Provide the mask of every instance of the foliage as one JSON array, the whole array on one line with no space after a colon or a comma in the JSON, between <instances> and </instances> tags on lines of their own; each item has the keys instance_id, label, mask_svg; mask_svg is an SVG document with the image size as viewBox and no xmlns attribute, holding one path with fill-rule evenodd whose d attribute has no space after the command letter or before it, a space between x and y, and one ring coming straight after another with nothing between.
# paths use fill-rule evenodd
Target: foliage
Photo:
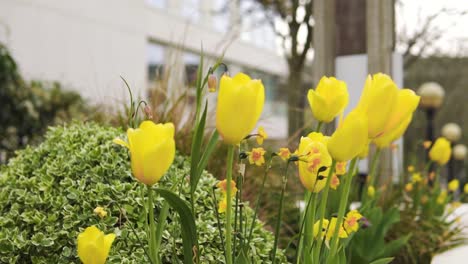
<instances>
[{"instance_id":1,"label":"foliage","mask_svg":"<svg viewBox=\"0 0 468 264\"><path fill-rule=\"evenodd\" d=\"M400 204L401 216L401 221L391 228L387 239L398 238L410 234L410 238L403 248L396 256L395 261L398 263L409 263L413 264L420 263L430 263L433 256L452 248L464 244L468 241L462 232L464 227L457 223L457 219L452 219L451 214L457 205L457 202L452 202L452 195L445 190L440 188L437 181L433 186L429 185L427 178L420 176L420 173L416 172L411 176L412 180L405 185L405 191L401 191L403 186L397 189L395 197L403 197L396 200ZM409 184L413 188L408 188Z\"/></svg>"},{"instance_id":2,"label":"foliage","mask_svg":"<svg viewBox=\"0 0 468 264\"><path fill-rule=\"evenodd\" d=\"M90 118L93 111L84 101L78 93L70 91L64 91L59 83L51 83L35 81L27 82L21 76L17 65L5 46L0 43L0 104L1 108L0 115L0 139L0 153L4 153L4 160L10 157L16 149L21 148L28 144L38 142L48 125L56 124L69 120L73 117L85 117Z\"/></svg>"},{"instance_id":3,"label":"foliage","mask_svg":"<svg viewBox=\"0 0 468 264\"><path fill-rule=\"evenodd\" d=\"M78 233L85 227L95 224L106 233L114 232L118 235L112 247L108 263L140 263L146 258L143 247L139 240L145 241L144 214L142 209L145 202L143 197L144 189L131 175L127 151L113 144L112 140L122 132L116 129L99 126L95 124L74 124L69 127L51 127L43 143L36 147L29 147L18 152L18 156L10 160L9 165L2 167L0 181L0 262L9 263L64 263L77 262L75 241ZM199 241L200 248L199 253L201 263L223 263L224 259L218 231L218 227L210 194L217 181L209 174L204 171L195 195ZM182 241L176 212L170 210L161 245L161 253L165 263L179 263L183 258ZM185 157L177 156L167 175L163 177L158 187L174 190L181 186L181 197L188 201L190 187L187 178L191 166ZM268 256L273 244L273 235L263 229L261 222L257 221L251 246L254 253L253 263L267 263ZM96 206L103 206L109 215L102 220L92 212ZM156 202L157 210L161 210L162 198L158 197ZM252 209L246 208L245 212L248 217L252 217Z\"/></svg>"},{"instance_id":4,"label":"foliage","mask_svg":"<svg viewBox=\"0 0 468 264\"><path fill-rule=\"evenodd\" d=\"M350 259L350 263L370 263L377 260L394 256L394 254L408 241L409 236L405 234L401 236L396 237L390 241L386 241L386 236L391 227L400 221L400 214L398 209L394 207L385 211L380 207L371 207L367 209L363 209L362 213L366 217L370 224L370 226L355 234L353 241L349 245L347 254Z\"/></svg>"}]
</instances>

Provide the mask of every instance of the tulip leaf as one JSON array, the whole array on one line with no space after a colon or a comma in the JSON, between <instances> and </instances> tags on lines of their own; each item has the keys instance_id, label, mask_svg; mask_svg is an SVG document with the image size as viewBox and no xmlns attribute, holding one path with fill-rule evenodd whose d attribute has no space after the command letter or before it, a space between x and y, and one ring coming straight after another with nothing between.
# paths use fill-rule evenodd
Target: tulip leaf
<instances>
[{"instance_id":1,"label":"tulip leaf","mask_svg":"<svg viewBox=\"0 0 468 264\"><path fill-rule=\"evenodd\" d=\"M205 127L207 111L207 104L206 102L202 116L198 124L195 129L196 129L194 135L192 143L191 156L191 167L190 176L191 192L193 193L195 190L200 176L198 172L197 166L199 162L200 158L200 150L203 139L203 136Z\"/></svg>"},{"instance_id":2,"label":"tulip leaf","mask_svg":"<svg viewBox=\"0 0 468 264\"><path fill-rule=\"evenodd\" d=\"M198 164L197 175L198 177L194 185L197 186L201 174L205 168L212 153L215 148L219 138L219 134L216 129L212 134L205 150Z\"/></svg>"},{"instance_id":3,"label":"tulip leaf","mask_svg":"<svg viewBox=\"0 0 468 264\"><path fill-rule=\"evenodd\" d=\"M166 189L158 188L156 190L160 196L164 198L168 203L178 214L180 218L180 222L181 234L183 243L184 261L185 264L189 264L193 263L193 254L194 250L192 250L198 246L197 236L197 232L194 217L189 207L185 201L181 199L178 195ZM198 256L195 257L198 258Z\"/></svg>"},{"instance_id":4,"label":"tulip leaf","mask_svg":"<svg viewBox=\"0 0 468 264\"><path fill-rule=\"evenodd\" d=\"M393 257L390 257L386 258L382 258L374 261L369 264L386 264L391 262L391 260L392 262L394 258Z\"/></svg>"},{"instance_id":5,"label":"tulip leaf","mask_svg":"<svg viewBox=\"0 0 468 264\"><path fill-rule=\"evenodd\" d=\"M246 252L246 248L243 248L239 253L239 254L235 259L234 264L250 264L251 262L247 256Z\"/></svg>"}]
</instances>

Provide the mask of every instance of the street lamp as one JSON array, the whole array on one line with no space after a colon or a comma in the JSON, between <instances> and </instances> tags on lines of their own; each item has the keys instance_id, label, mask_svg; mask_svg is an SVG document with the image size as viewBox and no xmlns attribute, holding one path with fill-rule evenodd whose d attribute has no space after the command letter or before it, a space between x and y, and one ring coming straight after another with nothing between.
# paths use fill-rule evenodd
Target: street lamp
<instances>
[{"instance_id":1,"label":"street lamp","mask_svg":"<svg viewBox=\"0 0 468 264\"><path fill-rule=\"evenodd\" d=\"M461 184L460 185L460 193L463 193L463 187L467 182L465 174L466 173L465 168L465 161L467 154L468 150L466 146L463 144L457 144L453 149L453 158L458 161L459 161L462 166L461 167L460 176L460 180L462 180L462 183L464 182L464 184Z\"/></svg>"},{"instance_id":2,"label":"street lamp","mask_svg":"<svg viewBox=\"0 0 468 264\"><path fill-rule=\"evenodd\" d=\"M417 92L421 97L420 102L420 107L425 110L427 119L426 139L432 142L434 141L434 118L436 111L441 105L443 101L445 94L444 90L438 83L434 82L429 82L422 84L419 88Z\"/></svg>"},{"instance_id":3,"label":"street lamp","mask_svg":"<svg viewBox=\"0 0 468 264\"><path fill-rule=\"evenodd\" d=\"M464 161L466 157L468 151L467 147L463 144L457 144L453 149L453 158L460 161Z\"/></svg>"},{"instance_id":4,"label":"street lamp","mask_svg":"<svg viewBox=\"0 0 468 264\"><path fill-rule=\"evenodd\" d=\"M459 125L455 123L446 123L442 128L441 134L450 141L452 148L454 145L454 143L458 141L461 137L462 133L461 129ZM448 166L448 182L449 182L455 178L454 175L454 155L451 155Z\"/></svg>"}]
</instances>

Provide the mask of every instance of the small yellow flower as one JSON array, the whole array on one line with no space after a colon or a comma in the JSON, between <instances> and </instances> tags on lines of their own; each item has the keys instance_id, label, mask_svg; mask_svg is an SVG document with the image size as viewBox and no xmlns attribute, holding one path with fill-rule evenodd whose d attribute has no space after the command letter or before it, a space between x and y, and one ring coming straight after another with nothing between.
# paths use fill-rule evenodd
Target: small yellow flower
<instances>
[{"instance_id":1,"label":"small yellow flower","mask_svg":"<svg viewBox=\"0 0 468 264\"><path fill-rule=\"evenodd\" d=\"M247 74L239 73L232 78L226 75L222 76L220 81L216 114L216 128L226 144L232 145L236 145L242 141L254 128L261 115L263 109L265 98L264 86L260 80L252 80Z\"/></svg>"},{"instance_id":2,"label":"small yellow flower","mask_svg":"<svg viewBox=\"0 0 468 264\"><path fill-rule=\"evenodd\" d=\"M353 232L357 232L359 228L359 221L362 217L362 215L356 210L352 210L347 213L347 214L344 221L344 227L347 233L349 234Z\"/></svg>"},{"instance_id":3,"label":"small yellow flower","mask_svg":"<svg viewBox=\"0 0 468 264\"><path fill-rule=\"evenodd\" d=\"M332 217L328 226L326 236L326 241L330 241L332 238L334 234L337 222L337 218L336 217ZM346 238L349 236L343 227L344 226L340 226L338 233L338 237L341 238Z\"/></svg>"},{"instance_id":4,"label":"small yellow flower","mask_svg":"<svg viewBox=\"0 0 468 264\"><path fill-rule=\"evenodd\" d=\"M340 183L340 181L337 175L335 174L334 173L330 182L330 188L333 188L331 189L336 190Z\"/></svg>"},{"instance_id":5,"label":"small yellow flower","mask_svg":"<svg viewBox=\"0 0 468 264\"><path fill-rule=\"evenodd\" d=\"M448 184L448 189L450 192L454 192L458 190L459 186L459 180L457 179L455 179L451 181Z\"/></svg>"},{"instance_id":6,"label":"small yellow flower","mask_svg":"<svg viewBox=\"0 0 468 264\"><path fill-rule=\"evenodd\" d=\"M464 193L467 194L468 194L468 184L465 184L464 187Z\"/></svg>"},{"instance_id":7,"label":"small yellow flower","mask_svg":"<svg viewBox=\"0 0 468 264\"><path fill-rule=\"evenodd\" d=\"M262 145L264 140L268 138L268 136L263 127L261 125L258 129L256 139L258 145Z\"/></svg>"},{"instance_id":8,"label":"small yellow flower","mask_svg":"<svg viewBox=\"0 0 468 264\"><path fill-rule=\"evenodd\" d=\"M288 160L290 157L291 156L291 152L290 152L289 148L280 148L278 154L279 157L284 161Z\"/></svg>"},{"instance_id":9,"label":"small yellow flower","mask_svg":"<svg viewBox=\"0 0 468 264\"><path fill-rule=\"evenodd\" d=\"M220 201L218 205L218 212L220 213L224 213L226 212L227 204L227 199L226 195L223 195L223 197Z\"/></svg>"},{"instance_id":10,"label":"small yellow flower","mask_svg":"<svg viewBox=\"0 0 468 264\"><path fill-rule=\"evenodd\" d=\"M439 164L440 165L445 165L449 160L451 156L451 145L449 141L445 138L441 137L439 137L435 142L429 152L429 156L431 160Z\"/></svg>"},{"instance_id":11,"label":"small yellow flower","mask_svg":"<svg viewBox=\"0 0 468 264\"><path fill-rule=\"evenodd\" d=\"M407 171L411 173L412 171L413 173L415 169L414 166L410 165L409 167L408 165Z\"/></svg>"},{"instance_id":12,"label":"small yellow flower","mask_svg":"<svg viewBox=\"0 0 468 264\"><path fill-rule=\"evenodd\" d=\"M437 203L440 205L444 204L446 201L447 196L447 192L448 191L445 190L441 191L441 192L437 198Z\"/></svg>"},{"instance_id":13,"label":"small yellow flower","mask_svg":"<svg viewBox=\"0 0 468 264\"><path fill-rule=\"evenodd\" d=\"M338 175L344 175L346 172L346 166L347 162L345 161L343 162L337 162L335 169L335 173Z\"/></svg>"},{"instance_id":14,"label":"small yellow flower","mask_svg":"<svg viewBox=\"0 0 468 264\"><path fill-rule=\"evenodd\" d=\"M413 184L418 183L422 181L422 177L420 173L413 173L412 176L411 181Z\"/></svg>"},{"instance_id":15,"label":"small yellow flower","mask_svg":"<svg viewBox=\"0 0 468 264\"><path fill-rule=\"evenodd\" d=\"M320 220L317 220L313 227L313 237L315 238L324 237L326 233L329 224L329 220L327 219L323 219L322 224L321 230L319 227L320 223Z\"/></svg>"},{"instance_id":16,"label":"small yellow flower","mask_svg":"<svg viewBox=\"0 0 468 264\"><path fill-rule=\"evenodd\" d=\"M253 148L251 152L248 152L248 156L249 162L250 164L254 164L258 166L260 166L264 164L265 162L264 155L266 151L262 148L261 147L259 148Z\"/></svg>"},{"instance_id":17,"label":"small yellow flower","mask_svg":"<svg viewBox=\"0 0 468 264\"><path fill-rule=\"evenodd\" d=\"M411 183L407 183L405 186L405 191L407 192L411 192L413 189L413 184Z\"/></svg>"},{"instance_id":18,"label":"small yellow flower","mask_svg":"<svg viewBox=\"0 0 468 264\"><path fill-rule=\"evenodd\" d=\"M85 231L79 234L77 240L77 247L78 255L83 264L104 264L107 258L112 244L115 238L115 234L110 234L106 235L95 226L92 226L85 229Z\"/></svg>"},{"instance_id":19,"label":"small yellow flower","mask_svg":"<svg viewBox=\"0 0 468 264\"><path fill-rule=\"evenodd\" d=\"M99 206L95 208L93 212L101 218L101 219L107 216L107 214L106 210L102 207Z\"/></svg>"},{"instance_id":20,"label":"small yellow flower","mask_svg":"<svg viewBox=\"0 0 468 264\"><path fill-rule=\"evenodd\" d=\"M424 149L429 149L431 147L432 143L431 141L427 140L423 142L423 145Z\"/></svg>"},{"instance_id":21,"label":"small yellow flower","mask_svg":"<svg viewBox=\"0 0 468 264\"><path fill-rule=\"evenodd\" d=\"M422 204L426 204L427 203L429 199L427 195L423 195L421 198L421 202Z\"/></svg>"},{"instance_id":22,"label":"small yellow flower","mask_svg":"<svg viewBox=\"0 0 468 264\"><path fill-rule=\"evenodd\" d=\"M227 193L227 180L225 179L219 182L218 182L217 186L221 191L225 196ZM231 196L234 197L238 189L237 190L235 181L231 180Z\"/></svg>"},{"instance_id":23,"label":"small yellow flower","mask_svg":"<svg viewBox=\"0 0 468 264\"><path fill-rule=\"evenodd\" d=\"M369 186L367 190L367 193L369 197L373 198L375 195L375 190L374 186Z\"/></svg>"},{"instance_id":24,"label":"small yellow flower","mask_svg":"<svg viewBox=\"0 0 468 264\"><path fill-rule=\"evenodd\" d=\"M127 131L128 143L119 138L114 139L114 143L125 147L130 150L131 164L132 172L135 178L146 185L151 186L158 182L160 179L167 171L173 162L175 154L174 127L172 123L160 124L156 124L151 121L143 121L137 129L129 128Z\"/></svg>"}]
</instances>

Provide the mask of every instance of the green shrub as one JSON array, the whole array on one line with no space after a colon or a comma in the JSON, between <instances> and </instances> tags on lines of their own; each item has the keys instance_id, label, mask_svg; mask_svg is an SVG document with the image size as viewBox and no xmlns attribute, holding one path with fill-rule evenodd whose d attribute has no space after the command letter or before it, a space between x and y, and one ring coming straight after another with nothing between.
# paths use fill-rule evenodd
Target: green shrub
<instances>
[{"instance_id":1,"label":"green shrub","mask_svg":"<svg viewBox=\"0 0 468 264\"><path fill-rule=\"evenodd\" d=\"M92 124L74 124L68 127L58 127L50 128L43 143L36 147L29 147L18 152L18 156L1 169L0 180L0 263L78 263L76 251L76 236L87 226L96 225L106 233L115 232L118 236L112 247L108 263L145 263L146 259L141 245L130 227L135 228L141 241L145 242L143 203L144 187L135 181L131 175L127 150L112 143L112 139L123 133L119 130ZM211 191L217 180L209 174L204 172L196 195L197 224L199 236L201 263L220 263L224 262L217 222L212 204ZM179 233L179 225L175 218L177 214L170 212L163 238L161 252L165 263L178 263L182 258L182 243ZM187 200L189 165L187 159L181 156L177 156L173 165L158 186L173 189L180 183L183 191L180 195ZM258 221L255 228L252 246L255 257L252 263L268 263L267 259L273 243L273 235L264 229L262 223ZM102 220L92 213L96 206L104 206L109 214ZM252 210L246 207L247 216L252 216ZM155 204L161 205L160 198ZM285 262L282 255L280 262Z\"/></svg>"}]
</instances>

